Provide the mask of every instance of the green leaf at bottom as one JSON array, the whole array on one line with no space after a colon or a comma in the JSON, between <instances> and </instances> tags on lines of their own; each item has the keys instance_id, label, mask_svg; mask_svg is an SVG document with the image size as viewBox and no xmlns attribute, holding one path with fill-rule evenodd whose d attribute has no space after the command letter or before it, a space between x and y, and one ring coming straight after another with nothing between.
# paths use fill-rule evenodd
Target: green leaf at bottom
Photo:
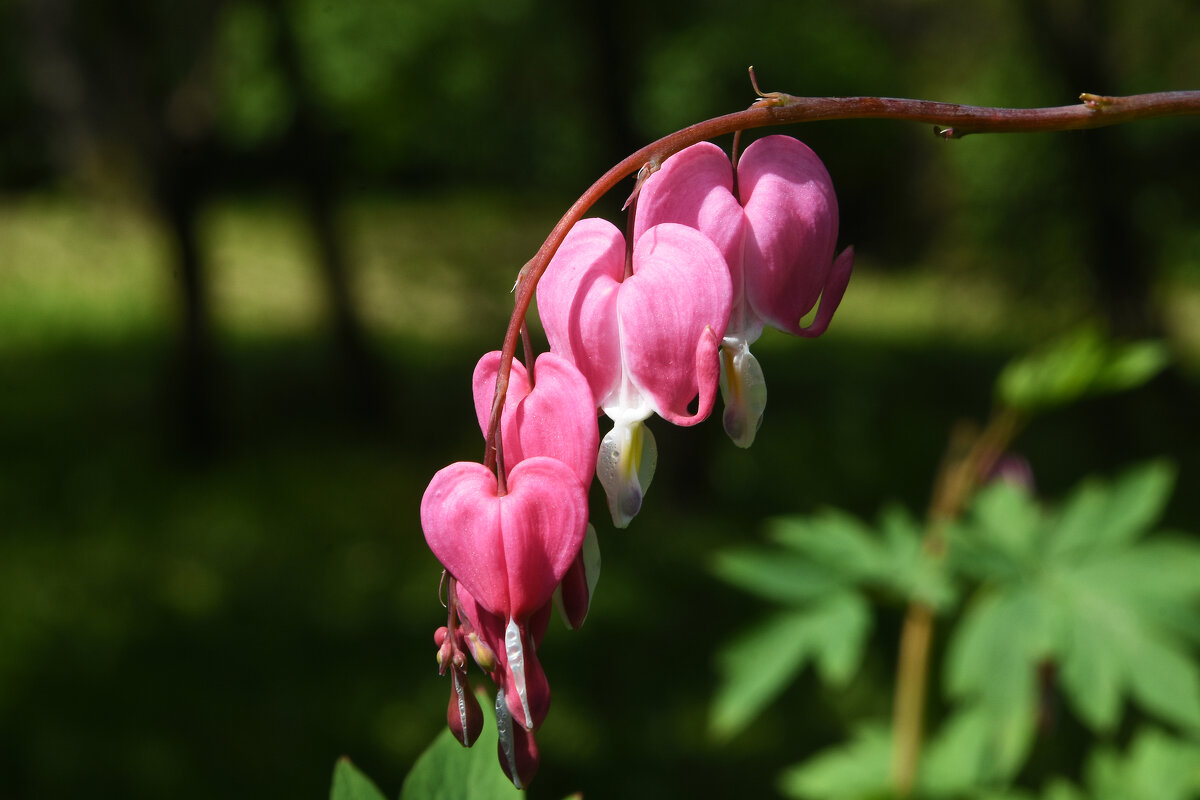
<instances>
[{"instance_id":1,"label":"green leaf at bottom","mask_svg":"<svg viewBox=\"0 0 1200 800\"><path fill-rule=\"evenodd\" d=\"M492 700L480 694L480 702L485 718L481 736L471 748L464 748L447 727L418 759L406 778L401 791L400 800L501 800L523 797L523 793L515 788L505 775L498 761L496 724Z\"/></svg>"},{"instance_id":2,"label":"green leaf at bottom","mask_svg":"<svg viewBox=\"0 0 1200 800\"><path fill-rule=\"evenodd\" d=\"M342 757L335 767L330 795L330 800L385 800L384 796L369 778L368 778L352 764L348 758Z\"/></svg>"}]
</instances>

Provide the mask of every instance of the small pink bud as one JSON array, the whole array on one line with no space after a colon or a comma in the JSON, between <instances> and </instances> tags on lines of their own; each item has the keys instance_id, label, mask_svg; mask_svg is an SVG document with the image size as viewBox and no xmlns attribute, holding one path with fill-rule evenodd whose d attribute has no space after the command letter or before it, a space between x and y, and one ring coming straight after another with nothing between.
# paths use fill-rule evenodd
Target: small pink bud
<instances>
[{"instance_id":1,"label":"small pink bud","mask_svg":"<svg viewBox=\"0 0 1200 800\"><path fill-rule=\"evenodd\" d=\"M453 651L452 643L448 636L448 629L444 626L438 629L435 633L435 642L438 646L437 656L436 656L439 669L439 674L444 674L447 666L452 657Z\"/></svg>"}]
</instances>

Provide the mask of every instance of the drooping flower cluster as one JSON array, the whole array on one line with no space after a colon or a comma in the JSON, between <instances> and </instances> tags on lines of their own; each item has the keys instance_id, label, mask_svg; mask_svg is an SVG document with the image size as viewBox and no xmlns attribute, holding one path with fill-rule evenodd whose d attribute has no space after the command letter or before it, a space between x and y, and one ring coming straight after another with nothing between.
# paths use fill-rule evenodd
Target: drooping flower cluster
<instances>
[{"instance_id":1,"label":"drooping flower cluster","mask_svg":"<svg viewBox=\"0 0 1200 800\"><path fill-rule=\"evenodd\" d=\"M672 157L640 189L631 243L609 222L588 218L574 225L547 268L538 290L537 305L550 346L529 371L514 360L498 434L503 456L495 473L478 463L458 462L436 473L422 500L421 517L427 543L449 573L448 621L435 635L440 669L453 675L447 722L464 746L479 735L482 715L466 678L466 653L495 681L500 763L517 787L527 786L538 766L535 734L548 712L551 691L536 654L554 604L572 629L585 618L600 565L595 530L588 522L587 493L594 474L601 480L615 527L626 527L639 510L656 466L657 448L645 421L654 414L677 425L694 425L710 415L719 386L725 403L724 426L739 447L751 445L767 399L762 373L749 348L767 325L804 337L823 333L847 285L854 255L849 248L835 259L837 208L831 180L815 153L793 138L771 135L751 145L736 166L714 144L697 144ZM473 386L480 427L486 431L500 364L499 352L487 354L476 367ZM612 420L612 427L600 441L597 412ZM801 324L820 300L811 324Z\"/></svg>"},{"instance_id":2,"label":"drooping flower cluster","mask_svg":"<svg viewBox=\"0 0 1200 800\"><path fill-rule=\"evenodd\" d=\"M587 523L587 488L592 481L598 430L589 387L571 363L550 352L535 361L536 381L515 361L500 429L506 451L503 488L497 476L480 464L461 461L437 472L426 491L421 506L422 526L429 546L451 576L448 623L435 634L441 670L452 670L453 685L447 722L467 747L478 737L481 715L466 678L466 651L499 687L496 710L501 733L499 745L501 765L517 787L527 785L538 765L534 733L549 711L550 689L535 651L546 629L556 589L564 617L573 628L583 623L599 564L594 532ZM482 429L489 414L500 356L497 351L482 357L473 377L477 413Z\"/></svg>"}]
</instances>

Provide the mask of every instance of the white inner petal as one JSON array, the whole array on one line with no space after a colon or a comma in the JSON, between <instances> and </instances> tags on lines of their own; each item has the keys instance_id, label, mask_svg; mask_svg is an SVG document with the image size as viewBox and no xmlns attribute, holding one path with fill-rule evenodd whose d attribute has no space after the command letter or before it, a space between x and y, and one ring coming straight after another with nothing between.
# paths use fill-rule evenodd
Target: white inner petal
<instances>
[{"instance_id":1,"label":"white inner petal","mask_svg":"<svg viewBox=\"0 0 1200 800\"><path fill-rule=\"evenodd\" d=\"M517 692L525 719L525 727L532 729L533 722L529 705L525 671L523 645L520 630L514 620L510 618L505 633L505 643L508 666L513 678L513 689Z\"/></svg>"},{"instance_id":2,"label":"white inner petal","mask_svg":"<svg viewBox=\"0 0 1200 800\"><path fill-rule=\"evenodd\" d=\"M499 745L506 762L515 787L520 790L525 788L520 781L516 761L514 734L511 716L507 706L504 689L500 688L497 693L495 707Z\"/></svg>"}]
</instances>

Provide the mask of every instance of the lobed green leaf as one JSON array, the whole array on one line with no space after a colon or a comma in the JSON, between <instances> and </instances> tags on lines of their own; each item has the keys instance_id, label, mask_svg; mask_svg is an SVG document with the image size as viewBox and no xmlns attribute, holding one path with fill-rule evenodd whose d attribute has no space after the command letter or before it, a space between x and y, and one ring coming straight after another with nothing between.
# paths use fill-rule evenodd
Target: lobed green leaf
<instances>
[{"instance_id":1,"label":"lobed green leaf","mask_svg":"<svg viewBox=\"0 0 1200 800\"><path fill-rule=\"evenodd\" d=\"M835 686L844 685L858 671L871 622L870 607L860 596L843 590L804 609L782 612L746 632L722 648L718 654L717 665L720 679L710 715L710 729L717 738L729 738L744 729L796 676L809 660L813 660L823 680Z\"/></svg>"},{"instance_id":2,"label":"lobed green leaf","mask_svg":"<svg viewBox=\"0 0 1200 800\"><path fill-rule=\"evenodd\" d=\"M802 604L842 588L846 582L844 577L803 556L773 550L745 548L721 551L713 559L712 570L719 578L749 592L769 600L789 605Z\"/></svg>"},{"instance_id":3,"label":"lobed green leaf","mask_svg":"<svg viewBox=\"0 0 1200 800\"><path fill-rule=\"evenodd\" d=\"M1176 739L1158 730L1144 729L1139 731L1126 753L1122 755L1110 750L1102 750L1093 755L1086 768L1086 779L1092 800L1187 800L1200 794L1200 743ZM1058 800L1047 794L1045 800Z\"/></svg>"},{"instance_id":4,"label":"lobed green leaf","mask_svg":"<svg viewBox=\"0 0 1200 800\"><path fill-rule=\"evenodd\" d=\"M932 556L924 545L924 531L917 521L901 507L887 508L880 517L884 554L875 580L909 602L920 602L940 611L950 608L957 600L957 592L944 559Z\"/></svg>"},{"instance_id":5,"label":"lobed green leaf","mask_svg":"<svg viewBox=\"0 0 1200 800\"><path fill-rule=\"evenodd\" d=\"M719 680L710 714L710 732L719 739L730 738L745 728L799 673L811 651L811 642L807 634L809 624L807 611L788 611L776 615L745 632L721 648L716 658Z\"/></svg>"},{"instance_id":6,"label":"lobed green leaf","mask_svg":"<svg viewBox=\"0 0 1200 800\"><path fill-rule=\"evenodd\" d=\"M882 565L886 565L886 556L872 530L855 517L840 510L828 509L809 517L790 517L777 520L771 526L770 535L776 542L798 552L830 569L854 578L876 574Z\"/></svg>"}]
</instances>

